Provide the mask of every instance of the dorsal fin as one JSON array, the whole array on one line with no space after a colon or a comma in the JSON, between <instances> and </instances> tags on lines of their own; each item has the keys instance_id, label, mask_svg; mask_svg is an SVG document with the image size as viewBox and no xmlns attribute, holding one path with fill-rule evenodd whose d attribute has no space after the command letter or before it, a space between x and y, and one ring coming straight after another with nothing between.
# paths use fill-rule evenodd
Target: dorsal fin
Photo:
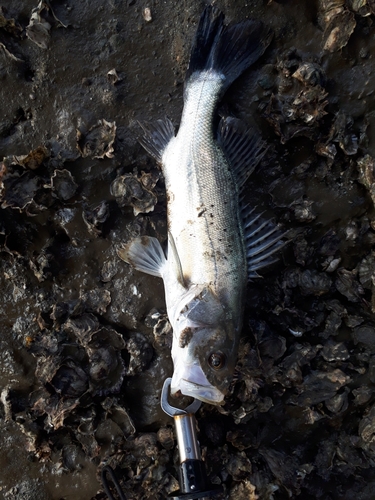
<instances>
[{"instance_id":1,"label":"dorsal fin","mask_svg":"<svg viewBox=\"0 0 375 500\"><path fill-rule=\"evenodd\" d=\"M265 143L254 129L248 127L245 123L238 119L233 117L225 117L220 120L218 132L218 141L224 152L229 162L236 179L239 190L243 187L249 177L259 163L266 151Z\"/></svg>"}]
</instances>

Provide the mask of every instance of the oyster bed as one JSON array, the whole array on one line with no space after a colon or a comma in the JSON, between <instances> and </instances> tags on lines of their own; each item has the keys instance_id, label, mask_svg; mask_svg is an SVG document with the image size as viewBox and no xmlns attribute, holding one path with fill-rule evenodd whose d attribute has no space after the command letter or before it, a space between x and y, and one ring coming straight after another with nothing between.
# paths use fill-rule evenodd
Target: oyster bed
<instances>
[{"instance_id":1,"label":"oyster bed","mask_svg":"<svg viewBox=\"0 0 375 500\"><path fill-rule=\"evenodd\" d=\"M119 245L137 235L150 234L166 241L166 203L161 172L137 143L137 120L155 120L167 114L178 127L182 104L183 81L191 42L204 3L191 0L143 3L138 0L77 2L15 0L0 9L0 183L1 319L0 356L0 497L9 500L105 499L99 472L106 463L115 469L128 499L161 499L178 489L176 467L178 460L172 420L160 410L160 388L172 369L170 357L171 331L165 311L162 281L133 271L116 256ZM290 240L277 264L249 287L236 380L223 407L202 406L197 415L202 452L211 481L224 486L223 499L373 499L375 495L375 183L375 61L375 5L372 0L268 1L236 6L220 0L217 4L231 21L255 16L274 28L274 40L263 58L231 87L222 103L235 116L257 126L268 145L267 153L249 181L245 200L268 212L289 231Z\"/></svg>"}]
</instances>

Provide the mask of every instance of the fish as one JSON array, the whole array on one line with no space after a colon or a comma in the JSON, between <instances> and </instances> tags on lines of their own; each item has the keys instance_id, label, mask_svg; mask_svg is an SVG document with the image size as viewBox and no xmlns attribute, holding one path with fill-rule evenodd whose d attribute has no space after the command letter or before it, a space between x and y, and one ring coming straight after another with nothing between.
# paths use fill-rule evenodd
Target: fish
<instances>
[{"instance_id":1,"label":"fish","mask_svg":"<svg viewBox=\"0 0 375 500\"><path fill-rule=\"evenodd\" d=\"M222 404L230 386L237 361L239 342L242 326L246 291L248 280L259 276L257 271L275 261L275 254L283 245L283 234L278 225L266 219L252 207L243 203L243 188L249 176L259 163L266 149L265 144L257 132L239 119L229 116L222 117L216 127L218 104L229 86L250 66L261 57L271 41L272 33L261 21L249 19L235 24L225 24L224 14L217 8L209 4L202 13L193 44L184 86L184 105L179 129L177 135L169 118L158 120L154 123L140 123L142 130L139 142L161 167L165 181L167 205L168 243L165 252L157 238L142 235L123 245L118 252L121 258L138 270L163 279L167 312L173 331L172 349L173 373L171 384L171 394L183 394L213 405Z\"/></svg>"}]
</instances>

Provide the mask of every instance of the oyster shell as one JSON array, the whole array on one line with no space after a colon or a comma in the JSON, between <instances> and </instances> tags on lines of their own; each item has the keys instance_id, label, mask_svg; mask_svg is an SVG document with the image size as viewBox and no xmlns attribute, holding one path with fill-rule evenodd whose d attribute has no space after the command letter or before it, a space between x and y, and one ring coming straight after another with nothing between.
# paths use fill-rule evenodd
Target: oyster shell
<instances>
[{"instance_id":1,"label":"oyster shell","mask_svg":"<svg viewBox=\"0 0 375 500\"><path fill-rule=\"evenodd\" d=\"M367 188L371 197L373 203L375 206L375 162L373 158L369 155L365 155L365 156L357 160L357 168L359 172L359 176L358 180Z\"/></svg>"},{"instance_id":2,"label":"oyster shell","mask_svg":"<svg viewBox=\"0 0 375 500\"><path fill-rule=\"evenodd\" d=\"M107 202L103 201L101 203L92 209L88 209L88 208L83 211L83 219L90 233L94 236L100 236L102 232L102 227L104 223L109 217L109 207Z\"/></svg>"},{"instance_id":3,"label":"oyster shell","mask_svg":"<svg viewBox=\"0 0 375 500\"><path fill-rule=\"evenodd\" d=\"M115 122L109 122L104 119L98 120L97 124L91 127L87 132L82 125L82 128L77 130L77 147L83 157L91 157L101 159L106 158L112 158L114 155L114 150L113 146L116 135L116 126Z\"/></svg>"},{"instance_id":4,"label":"oyster shell","mask_svg":"<svg viewBox=\"0 0 375 500\"><path fill-rule=\"evenodd\" d=\"M319 7L320 15L324 29L325 39L323 50L329 52L336 52L346 45L356 26L355 14L347 9L345 0L319 0Z\"/></svg>"},{"instance_id":5,"label":"oyster shell","mask_svg":"<svg viewBox=\"0 0 375 500\"><path fill-rule=\"evenodd\" d=\"M143 213L147 213L154 210L154 208L157 202L157 197L153 190L159 177L157 174L153 175L142 172L141 178L131 174L125 174L118 177L113 181L110 188L111 194L115 197L117 202L120 207L127 206L133 206L134 216Z\"/></svg>"}]
</instances>

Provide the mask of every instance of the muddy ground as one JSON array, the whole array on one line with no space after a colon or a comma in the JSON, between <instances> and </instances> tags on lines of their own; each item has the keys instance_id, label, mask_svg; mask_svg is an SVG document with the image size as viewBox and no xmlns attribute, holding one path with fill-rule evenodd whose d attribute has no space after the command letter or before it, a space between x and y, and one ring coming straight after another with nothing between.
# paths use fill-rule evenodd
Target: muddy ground
<instances>
[{"instance_id":1,"label":"muddy ground","mask_svg":"<svg viewBox=\"0 0 375 500\"><path fill-rule=\"evenodd\" d=\"M171 338L160 280L133 271L117 257L116 246L138 234L153 234L165 241L166 208L162 177L157 167L137 143L137 120L155 120L166 115L178 126L182 105L183 82L190 46L204 1L117 0L63 1L11 0L0 6L0 120L1 196L0 243L1 258L0 417L0 497L9 500L56 499L105 499L98 475L104 463L116 469L128 498L163 498L178 488L176 472L177 455L171 420L160 411L160 389L172 368L169 354ZM280 262L249 287L237 381L222 408L204 405L197 414L202 448L211 481L224 487L223 499L375 499L375 253L374 189L375 166L374 115L375 103L375 6L373 0L271 1L217 1L229 21L258 17L274 29L274 40L262 59L230 88L223 103L232 114L258 127L270 148L248 184L246 197L290 230L291 243L284 249Z\"/></svg>"}]
</instances>

